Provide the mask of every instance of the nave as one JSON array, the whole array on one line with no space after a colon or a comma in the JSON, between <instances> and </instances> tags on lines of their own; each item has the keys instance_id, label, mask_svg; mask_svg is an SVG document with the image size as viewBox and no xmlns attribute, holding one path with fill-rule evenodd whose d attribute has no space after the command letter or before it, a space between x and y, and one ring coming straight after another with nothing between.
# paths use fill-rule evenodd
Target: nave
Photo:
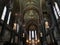
<instances>
[{"instance_id":1,"label":"nave","mask_svg":"<svg viewBox=\"0 0 60 45\"><path fill-rule=\"evenodd\" d=\"M60 2L59 4L60 1L58 0L0 0L0 45L60 45Z\"/></svg>"}]
</instances>

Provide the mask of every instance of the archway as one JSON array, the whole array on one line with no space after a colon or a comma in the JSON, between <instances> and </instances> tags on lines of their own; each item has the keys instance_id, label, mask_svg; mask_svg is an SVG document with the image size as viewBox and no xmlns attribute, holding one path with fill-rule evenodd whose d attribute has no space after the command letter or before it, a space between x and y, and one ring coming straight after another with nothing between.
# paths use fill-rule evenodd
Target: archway
<instances>
[{"instance_id":1,"label":"archway","mask_svg":"<svg viewBox=\"0 0 60 45\"><path fill-rule=\"evenodd\" d=\"M37 26L34 22L30 22L32 23L29 23L26 30L27 32L26 43L30 45L36 45L40 44L40 42L38 30L38 24Z\"/></svg>"}]
</instances>

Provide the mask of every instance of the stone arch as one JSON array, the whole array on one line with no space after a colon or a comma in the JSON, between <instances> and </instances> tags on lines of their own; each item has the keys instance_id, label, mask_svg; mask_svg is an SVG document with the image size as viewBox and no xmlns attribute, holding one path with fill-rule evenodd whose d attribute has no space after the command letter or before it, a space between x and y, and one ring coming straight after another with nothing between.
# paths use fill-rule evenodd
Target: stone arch
<instances>
[{"instance_id":1,"label":"stone arch","mask_svg":"<svg viewBox=\"0 0 60 45\"><path fill-rule=\"evenodd\" d=\"M38 8L35 6L29 7L29 6L25 8L24 7L23 14L24 15L26 11L31 10L35 10L40 16L39 8Z\"/></svg>"},{"instance_id":2,"label":"stone arch","mask_svg":"<svg viewBox=\"0 0 60 45\"><path fill-rule=\"evenodd\" d=\"M33 26L34 25L38 30L38 23L36 21L32 20L28 21L30 22L27 22L26 26L26 30L28 30L28 28L32 25Z\"/></svg>"}]
</instances>

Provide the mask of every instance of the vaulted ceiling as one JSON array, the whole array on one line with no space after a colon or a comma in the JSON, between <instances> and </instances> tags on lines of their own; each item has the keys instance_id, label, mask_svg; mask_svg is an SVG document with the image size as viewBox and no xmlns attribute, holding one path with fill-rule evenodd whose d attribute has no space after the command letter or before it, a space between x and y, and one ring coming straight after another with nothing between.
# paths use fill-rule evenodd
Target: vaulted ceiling
<instances>
[{"instance_id":1,"label":"vaulted ceiling","mask_svg":"<svg viewBox=\"0 0 60 45\"><path fill-rule=\"evenodd\" d=\"M14 11L18 12L19 11L23 16L24 14L24 20L27 21L34 19L34 20L39 19L39 15L40 5L40 0L15 0L14 3L14 8L13 6L14 10Z\"/></svg>"},{"instance_id":2,"label":"vaulted ceiling","mask_svg":"<svg viewBox=\"0 0 60 45\"><path fill-rule=\"evenodd\" d=\"M44 12L46 8L47 10L45 0L3 0L4 1L0 0L0 9L1 7L0 12L2 12L3 8L1 8L5 6L3 5L6 5L10 3L10 1L13 3L13 10L12 8L13 15L15 15L15 13L19 14L18 13L21 15L23 15L25 20L26 20L39 19L39 15L41 18L40 14L41 16L42 9L44 9ZM60 0L55 0L57 2ZM47 1L49 0L46 0ZM24 17L24 15L25 15L25 16ZM14 17L14 16L13 16L13 17Z\"/></svg>"}]
</instances>

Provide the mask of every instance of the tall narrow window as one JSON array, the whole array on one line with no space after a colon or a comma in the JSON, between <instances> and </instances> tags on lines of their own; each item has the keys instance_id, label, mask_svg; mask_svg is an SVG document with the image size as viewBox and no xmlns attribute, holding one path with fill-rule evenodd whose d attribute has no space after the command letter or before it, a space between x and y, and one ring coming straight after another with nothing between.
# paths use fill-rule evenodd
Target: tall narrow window
<instances>
[{"instance_id":1,"label":"tall narrow window","mask_svg":"<svg viewBox=\"0 0 60 45\"><path fill-rule=\"evenodd\" d=\"M7 24L9 24L11 15L11 12L9 12L8 21L7 19Z\"/></svg>"},{"instance_id":2,"label":"tall narrow window","mask_svg":"<svg viewBox=\"0 0 60 45\"><path fill-rule=\"evenodd\" d=\"M31 40L31 31L29 31L29 40Z\"/></svg>"},{"instance_id":3,"label":"tall narrow window","mask_svg":"<svg viewBox=\"0 0 60 45\"><path fill-rule=\"evenodd\" d=\"M58 18L58 16L54 6L53 7L54 13L56 17L57 20Z\"/></svg>"},{"instance_id":4,"label":"tall narrow window","mask_svg":"<svg viewBox=\"0 0 60 45\"><path fill-rule=\"evenodd\" d=\"M55 6L58 14L60 17L60 11L57 3L55 1Z\"/></svg>"},{"instance_id":5,"label":"tall narrow window","mask_svg":"<svg viewBox=\"0 0 60 45\"><path fill-rule=\"evenodd\" d=\"M6 5L3 10L2 17L1 18L4 22L4 20L6 13L7 10Z\"/></svg>"},{"instance_id":6,"label":"tall narrow window","mask_svg":"<svg viewBox=\"0 0 60 45\"><path fill-rule=\"evenodd\" d=\"M17 32L19 32L19 24L17 24Z\"/></svg>"},{"instance_id":7,"label":"tall narrow window","mask_svg":"<svg viewBox=\"0 0 60 45\"><path fill-rule=\"evenodd\" d=\"M35 40L37 40L37 34L35 29Z\"/></svg>"},{"instance_id":8,"label":"tall narrow window","mask_svg":"<svg viewBox=\"0 0 60 45\"><path fill-rule=\"evenodd\" d=\"M32 31L32 38L36 37L34 35L34 31Z\"/></svg>"},{"instance_id":9,"label":"tall narrow window","mask_svg":"<svg viewBox=\"0 0 60 45\"><path fill-rule=\"evenodd\" d=\"M55 6L53 6L54 14L55 12L56 19L58 19L60 15L60 11L57 3L55 2L54 1Z\"/></svg>"}]
</instances>

